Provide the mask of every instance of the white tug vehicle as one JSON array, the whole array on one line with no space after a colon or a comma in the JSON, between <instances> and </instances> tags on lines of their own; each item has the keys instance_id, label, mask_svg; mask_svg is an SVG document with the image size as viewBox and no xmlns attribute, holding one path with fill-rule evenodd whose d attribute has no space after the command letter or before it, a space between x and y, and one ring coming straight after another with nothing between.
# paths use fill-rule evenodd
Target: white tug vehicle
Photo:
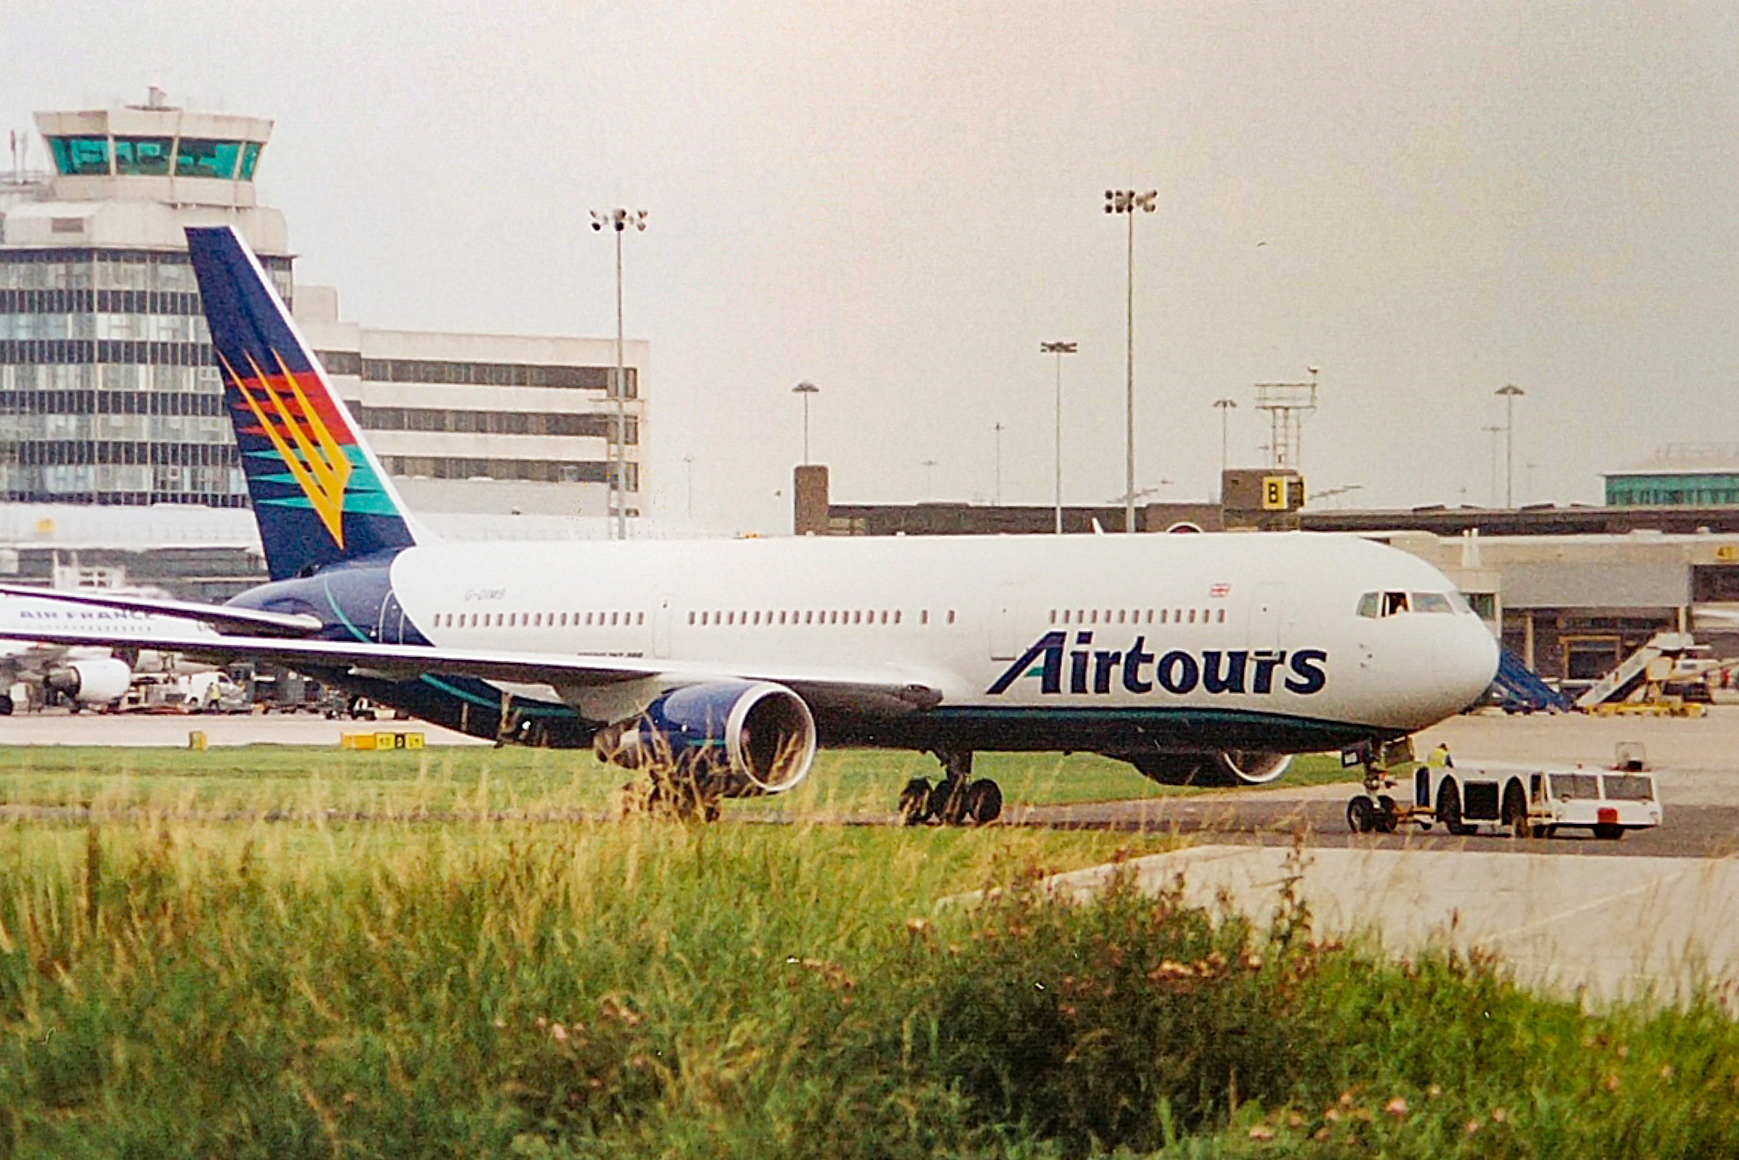
<instances>
[{"instance_id":1,"label":"white tug vehicle","mask_svg":"<svg viewBox=\"0 0 1739 1160\"><path fill-rule=\"evenodd\" d=\"M1427 830L1439 823L1452 834L1470 834L1481 826L1491 826L1517 837L1550 838L1567 829L1587 829L1598 839L1617 840L1627 831L1660 826L1663 814L1653 775L1643 770L1642 760L1621 753L1617 769L1600 769L1523 766L1467 768L1433 764L1418 765L1411 777L1409 801L1398 801L1390 791L1398 787L1396 780L1382 772L1367 772L1366 789L1348 802L1346 817L1352 832L1392 832L1405 824Z\"/></svg>"}]
</instances>

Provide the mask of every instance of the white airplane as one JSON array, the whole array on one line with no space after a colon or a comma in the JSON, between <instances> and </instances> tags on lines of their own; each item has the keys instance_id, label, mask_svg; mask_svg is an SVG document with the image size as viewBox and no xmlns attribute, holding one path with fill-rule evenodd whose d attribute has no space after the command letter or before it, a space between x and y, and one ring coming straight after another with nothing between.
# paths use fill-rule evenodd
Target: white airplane
<instances>
[{"instance_id":1,"label":"white airplane","mask_svg":"<svg viewBox=\"0 0 1739 1160\"><path fill-rule=\"evenodd\" d=\"M758 539L754 541L444 544L416 526L252 254L231 227L188 228L189 243L272 579L220 606L150 606L207 620L226 634L183 642L193 652L270 659L447 728L522 743L593 748L603 758L652 772L652 798L712 816L720 798L788 790L806 777L818 746L873 746L931 751L946 771L936 787L919 778L901 797L907 820L988 821L1001 811L1001 789L969 774L975 751L1090 751L1121 758L1158 782L1264 783L1280 775L1292 754L1397 739L1464 709L1486 691L1497 668L1497 643L1444 575L1414 556L1354 537L1275 534ZM138 609L137 602L80 594L90 604Z\"/></svg>"},{"instance_id":2,"label":"white airplane","mask_svg":"<svg viewBox=\"0 0 1739 1160\"><path fill-rule=\"evenodd\" d=\"M70 699L75 709L108 705L125 695L132 680L132 666L108 648L45 643L27 638L0 640L0 716L12 715L16 707L12 693L18 684L38 685L46 691L62 693ZM97 631L104 627L119 627L133 616L127 612L110 609L78 609L23 597L11 597L0 601L0 637L14 637L40 624Z\"/></svg>"},{"instance_id":3,"label":"white airplane","mask_svg":"<svg viewBox=\"0 0 1739 1160\"><path fill-rule=\"evenodd\" d=\"M11 692L20 683L35 684L68 697L75 709L111 705L128 692L142 650L175 651L164 644L185 643L191 635L207 644L218 635L210 624L189 624L182 604L108 589L67 591L7 586L0 590L0 716L11 715L16 707ZM261 625L252 617L226 621L225 627L284 631L278 618ZM70 634L92 643L77 645L50 642L45 637L67 638ZM162 615L151 610L161 605L179 614Z\"/></svg>"},{"instance_id":4,"label":"white airplane","mask_svg":"<svg viewBox=\"0 0 1739 1160\"><path fill-rule=\"evenodd\" d=\"M20 683L33 684L68 697L75 709L110 705L126 693L133 677L133 660L150 635L166 633L180 639L189 633L185 619L154 617L142 611L75 604L43 594L43 590L11 589L0 600L0 716L9 715L16 709L11 692ZM104 639L118 641L120 656L111 647L46 643L39 634L74 632L93 640Z\"/></svg>"}]
</instances>

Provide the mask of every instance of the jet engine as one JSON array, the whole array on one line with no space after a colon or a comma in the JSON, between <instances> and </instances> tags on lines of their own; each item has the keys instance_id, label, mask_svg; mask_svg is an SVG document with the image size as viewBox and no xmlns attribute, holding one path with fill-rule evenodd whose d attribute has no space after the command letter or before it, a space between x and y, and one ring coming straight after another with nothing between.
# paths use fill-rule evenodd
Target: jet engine
<instances>
[{"instance_id":1,"label":"jet engine","mask_svg":"<svg viewBox=\"0 0 1739 1160\"><path fill-rule=\"evenodd\" d=\"M129 688L132 675L130 667L123 661L111 658L93 658L68 661L47 670L44 676L44 684L48 689L65 694L84 705L106 705L121 698Z\"/></svg>"},{"instance_id":2,"label":"jet engine","mask_svg":"<svg viewBox=\"0 0 1739 1160\"><path fill-rule=\"evenodd\" d=\"M1206 753L1155 753L1114 755L1130 762L1146 777L1162 785L1230 786L1267 784L1281 776L1290 764L1291 754L1244 750L1229 750Z\"/></svg>"},{"instance_id":3,"label":"jet engine","mask_svg":"<svg viewBox=\"0 0 1739 1160\"><path fill-rule=\"evenodd\" d=\"M808 775L817 748L814 720L805 702L790 690L770 682L716 681L679 688L658 696L637 719L604 726L594 737L594 750L599 759L692 785L704 798L751 796L783 792L796 786Z\"/></svg>"}]
</instances>

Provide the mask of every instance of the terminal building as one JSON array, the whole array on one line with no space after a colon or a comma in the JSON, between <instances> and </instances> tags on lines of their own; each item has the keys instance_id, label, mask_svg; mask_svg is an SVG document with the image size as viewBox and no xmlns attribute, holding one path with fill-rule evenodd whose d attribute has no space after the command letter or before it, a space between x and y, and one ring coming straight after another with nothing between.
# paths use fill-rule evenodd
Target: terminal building
<instances>
[{"instance_id":1,"label":"terminal building","mask_svg":"<svg viewBox=\"0 0 1739 1160\"><path fill-rule=\"evenodd\" d=\"M234 224L254 248L406 498L430 525L448 535L497 535L512 516L515 536L595 534L614 511L611 478L620 463L622 510L634 518L642 508L645 343L626 344L622 392L615 394L615 340L374 330L339 317L335 290L297 286L284 214L260 203L255 180L266 157L272 121L175 109L154 88L145 106L37 114L53 172L28 172L18 161L0 182L0 501L37 512L9 518L32 526L36 542L58 538L55 529L89 522L67 517L68 509L187 505L210 516L196 540L255 535L182 230L185 225ZM121 517L104 545L165 521Z\"/></svg>"},{"instance_id":2,"label":"terminal building","mask_svg":"<svg viewBox=\"0 0 1739 1160\"><path fill-rule=\"evenodd\" d=\"M1219 504L1144 504L1135 510L1137 532L1299 529L1360 534L1421 556L1448 574L1507 647L1533 671L1570 691L1592 683L1659 632L1693 632L1710 659L1739 659L1739 504L1695 500L1708 487L1687 488L1680 503L1652 497L1645 504L1499 509L1436 506L1374 511L1312 511L1303 505L1303 480L1281 468L1226 472ZM1058 517L1053 507L931 503L900 505L833 503L829 498L827 468L812 464L796 469L794 530L802 535L1042 534L1054 531ZM1065 534L1122 531L1123 508L1068 506L1060 514Z\"/></svg>"}]
</instances>

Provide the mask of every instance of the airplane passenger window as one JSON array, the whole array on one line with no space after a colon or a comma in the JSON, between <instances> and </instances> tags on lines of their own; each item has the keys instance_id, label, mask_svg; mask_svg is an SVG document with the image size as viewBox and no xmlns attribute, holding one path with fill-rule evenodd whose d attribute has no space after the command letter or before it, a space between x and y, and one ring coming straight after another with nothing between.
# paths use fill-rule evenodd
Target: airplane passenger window
<instances>
[{"instance_id":1,"label":"airplane passenger window","mask_svg":"<svg viewBox=\"0 0 1739 1160\"><path fill-rule=\"evenodd\" d=\"M953 624L956 618L956 614L954 610L948 610L946 619L948 624Z\"/></svg>"},{"instance_id":2,"label":"airplane passenger window","mask_svg":"<svg viewBox=\"0 0 1739 1160\"><path fill-rule=\"evenodd\" d=\"M901 622L901 610L895 610L893 614L893 623L897 625Z\"/></svg>"},{"instance_id":3,"label":"airplane passenger window","mask_svg":"<svg viewBox=\"0 0 1739 1160\"><path fill-rule=\"evenodd\" d=\"M920 625L928 625L928 610L926 609L920 611ZM1067 614L1065 611L1064 616L1064 623L1067 623Z\"/></svg>"},{"instance_id":4,"label":"airplane passenger window","mask_svg":"<svg viewBox=\"0 0 1739 1160\"><path fill-rule=\"evenodd\" d=\"M644 625L644 612L635 612L635 625Z\"/></svg>"},{"instance_id":5,"label":"airplane passenger window","mask_svg":"<svg viewBox=\"0 0 1739 1160\"><path fill-rule=\"evenodd\" d=\"M1225 608L1217 609L1216 623L1225 623Z\"/></svg>"}]
</instances>

